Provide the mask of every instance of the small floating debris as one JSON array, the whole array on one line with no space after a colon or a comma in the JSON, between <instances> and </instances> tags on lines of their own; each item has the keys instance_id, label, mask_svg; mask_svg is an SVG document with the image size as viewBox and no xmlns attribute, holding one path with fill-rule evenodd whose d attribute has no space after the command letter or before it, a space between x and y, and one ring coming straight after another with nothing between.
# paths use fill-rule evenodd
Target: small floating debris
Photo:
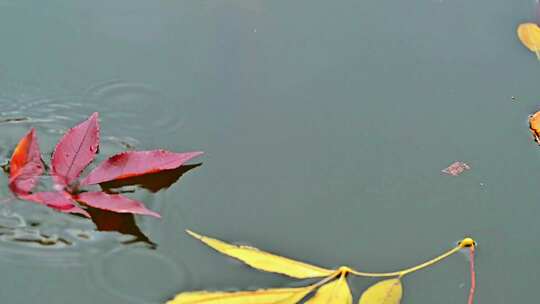
<instances>
[{"instance_id":1,"label":"small floating debris","mask_svg":"<svg viewBox=\"0 0 540 304\"><path fill-rule=\"evenodd\" d=\"M27 121L31 120L27 117L6 117L4 118L0 118L0 124L9 123L13 123Z\"/></svg>"},{"instance_id":2,"label":"small floating debris","mask_svg":"<svg viewBox=\"0 0 540 304\"><path fill-rule=\"evenodd\" d=\"M471 168L468 164L460 161L456 161L446 168L440 171L442 172L449 175L456 176L460 175L462 173L467 170L470 170Z\"/></svg>"}]
</instances>

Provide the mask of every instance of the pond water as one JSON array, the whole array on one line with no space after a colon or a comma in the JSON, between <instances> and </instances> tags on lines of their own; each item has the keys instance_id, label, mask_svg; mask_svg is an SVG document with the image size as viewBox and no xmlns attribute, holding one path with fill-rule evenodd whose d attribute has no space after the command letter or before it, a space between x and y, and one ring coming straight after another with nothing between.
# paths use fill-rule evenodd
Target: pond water
<instances>
[{"instance_id":1,"label":"pond water","mask_svg":"<svg viewBox=\"0 0 540 304\"><path fill-rule=\"evenodd\" d=\"M204 289L238 290L299 285L298 281L250 269L207 248L184 233L185 228L233 242L239 242L326 267L348 265L366 271L391 271L415 265L452 247L467 234L477 239L477 303L528 303L537 301L540 213L540 148L530 139L526 116L540 108L540 62L515 38L517 24L535 19L535 1L475 0L268 1L256 0L146 1L0 0L0 162L6 162L19 138L31 127L36 127L44 160L48 158L62 132L97 110L101 115L102 143L98 161L121 150L163 148L175 151L204 150L206 154L170 188L154 193L139 188L131 195L162 214L162 220L138 216L121 232L98 231L93 222L14 199L8 191L6 174L0 175L0 293L3 303L29 303L38 299L43 303L161 303L182 291ZM404 303L466 303L469 283L467 255L457 254L435 266L404 278ZM440 171L455 161L465 161L472 169L456 177L445 175ZM351 277L351 289L356 296L374 281Z\"/></svg>"}]
</instances>

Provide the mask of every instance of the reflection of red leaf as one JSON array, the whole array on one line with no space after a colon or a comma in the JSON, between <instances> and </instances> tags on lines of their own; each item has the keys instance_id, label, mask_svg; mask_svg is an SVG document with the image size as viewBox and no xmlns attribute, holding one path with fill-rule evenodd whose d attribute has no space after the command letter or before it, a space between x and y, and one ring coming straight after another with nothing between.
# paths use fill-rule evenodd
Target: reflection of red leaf
<instances>
[{"instance_id":1,"label":"reflection of red leaf","mask_svg":"<svg viewBox=\"0 0 540 304\"><path fill-rule=\"evenodd\" d=\"M453 176L456 176L460 174L466 170L470 170L470 166L463 162L457 161L453 163L448 167L442 170L442 172Z\"/></svg>"},{"instance_id":2,"label":"reflection of red leaf","mask_svg":"<svg viewBox=\"0 0 540 304\"><path fill-rule=\"evenodd\" d=\"M16 194L24 194L29 192L34 188L38 181L40 175L43 173L44 169L41 159L40 151L35 133L35 129L32 128L19 142L14 151L10 163L10 168L9 185L12 191Z\"/></svg>"},{"instance_id":3,"label":"reflection of red leaf","mask_svg":"<svg viewBox=\"0 0 540 304\"><path fill-rule=\"evenodd\" d=\"M189 171L202 165L202 162L197 164L189 165L183 165L175 169L167 170L123 179L100 183L101 188L108 193L112 191L112 189L117 189L126 186L131 186L136 185L154 193L167 188L176 183L181 176Z\"/></svg>"},{"instance_id":4,"label":"reflection of red leaf","mask_svg":"<svg viewBox=\"0 0 540 304\"><path fill-rule=\"evenodd\" d=\"M66 192L37 192L37 193L25 195L21 195L21 198L30 201L52 208L65 213L76 213L81 214L87 217L91 216L83 209L76 205L75 201L72 199L70 194Z\"/></svg>"},{"instance_id":5,"label":"reflection of red leaf","mask_svg":"<svg viewBox=\"0 0 540 304\"><path fill-rule=\"evenodd\" d=\"M161 216L159 214L148 209L140 202L126 197L118 194L107 194L103 192L84 192L86 193L81 193L74 197L76 200L81 202L92 207L116 212L123 213L130 213L137 214L154 216L159 218Z\"/></svg>"},{"instance_id":6,"label":"reflection of red leaf","mask_svg":"<svg viewBox=\"0 0 540 304\"><path fill-rule=\"evenodd\" d=\"M177 168L187 161L202 154L202 152L198 152L176 153L163 150L153 150L151 151L133 151L120 153L111 157L90 172L88 176L81 181L81 185L85 185L96 184L114 180L122 179Z\"/></svg>"},{"instance_id":7,"label":"reflection of red leaf","mask_svg":"<svg viewBox=\"0 0 540 304\"><path fill-rule=\"evenodd\" d=\"M120 233L134 236L134 239L123 242L126 244L141 242L147 243L152 248L156 249L156 244L151 241L138 227L133 214L125 213L117 213L87 206L87 210L90 214L93 221L98 231L115 231Z\"/></svg>"},{"instance_id":8,"label":"reflection of red leaf","mask_svg":"<svg viewBox=\"0 0 540 304\"><path fill-rule=\"evenodd\" d=\"M87 120L72 128L60 139L54 151L52 158L52 171L55 182L61 185L68 185L72 183L95 157L98 150L99 140L99 132L98 113L94 113Z\"/></svg>"}]
</instances>

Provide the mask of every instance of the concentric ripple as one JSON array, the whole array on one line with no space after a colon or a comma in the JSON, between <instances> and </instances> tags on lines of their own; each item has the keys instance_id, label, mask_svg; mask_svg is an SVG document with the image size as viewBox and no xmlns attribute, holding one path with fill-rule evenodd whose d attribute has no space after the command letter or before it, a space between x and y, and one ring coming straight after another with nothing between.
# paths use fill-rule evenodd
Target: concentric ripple
<instances>
[{"instance_id":1,"label":"concentric ripple","mask_svg":"<svg viewBox=\"0 0 540 304\"><path fill-rule=\"evenodd\" d=\"M95 111L100 111L102 119L115 122L114 135L120 134L139 138L141 140L152 140L156 135L166 133L173 133L179 129L181 125L181 111L180 102L169 100L162 94L158 90L147 84L123 82L124 81L111 81L92 86L84 95L85 102L95 108Z\"/></svg>"},{"instance_id":2,"label":"concentric ripple","mask_svg":"<svg viewBox=\"0 0 540 304\"><path fill-rule=\"evenodd\" d=\"M104 291L114 296L125 300L130 303L162 303L164 299L164 295L174 295L180 290L186 290L192 287L193 276L189 271L185 264L179 264L177 260L173 261L160 253L159 251L149 251L144 248L124 247L112 251L94 260L90 268L89 281L99 289Z\"/></svg>"},{"instance_id":3,"label":"concentric ripple","mask_svg":"<svg viewBox=\"0 0 540 304\"><path fill-rule=\"evenodd\" d=\"M114 81L100 84L80 93L49 96L42 96L41 89L12 84L6 87L0 98L0 164L6 164L18 140L32 127L36 128L44 161L48 163L56 142L67 129L87 118L89 114L95 111L100 111L102 124L101 151L96 162L103 160L110 154L137 148L140 144L141 135L156 136L148 131L154 128L159 131L165 128L174 128L176 121L175 112L170 110L177 105L166 105L163 96L155 89L147 85ZM7 175L0 172L0 258L14 263L47 265L80 266L87 264L98 256L131 246L124 245L135 237L115 232L106 232L96 231L96 225L87 219L56 212L45 207L16 199L10 192L7 186ZM143 190L138 190L134 193L127 195L145 202L148 207L159 212L159 208L154 205L155 196L147 193ZM135 220L142 227L143 233L157 224L137 216ZM142 250L153 251L148 244L134 244ZM42 183L39 187L43 190L48 187Z\"/></svg>"}]
</instances>

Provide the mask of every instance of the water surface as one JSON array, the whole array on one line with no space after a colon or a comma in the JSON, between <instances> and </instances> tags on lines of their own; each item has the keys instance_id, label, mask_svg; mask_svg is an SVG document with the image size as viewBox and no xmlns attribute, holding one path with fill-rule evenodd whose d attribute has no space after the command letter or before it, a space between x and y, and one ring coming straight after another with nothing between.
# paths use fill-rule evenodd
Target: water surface
<instances>
[{"instance_id":1,"label":"water surface","mask_svg":"<svg viewBox=\"0 0 540 304\"><path fill-rule=\"evenodd\" d=\"M524 303L537 301L539 241L540 152L527 131L527 115L539 108L540 63L518 42L514 30L519 23L535 19L534 1L395 0L293 1L230 0L178 1L68 1L0 0L0 120L0 161L6 161L19 138L32 126L37 129L45 159L62 132L94 111L100 111L103 137L100 158L122 150L164 148L176 151L204 150L203 165L188 172L171 188L154 194L141 189L132 194L163 215L162 219L135 217L141 232L158 246L154 249L146 243L125 244L132 237L115 232L99 232L91 222L10 198L5 175L0 175L0 270L0 293L5 303L26 303L39 299L45 303L160 303L181 291L197 289L242 289L295 286L297 281L252 270L215 253L182 233L185 228L235 242L242 242L329 268L345 264L366 271L390 271L412 265L445 251L467 234L479 241L477 299L479 303ZM467 259L457 254L437 266L406 277L404 303L465 303L468 290ZM445 176L439 171L458 159L473 168L458 177ZM357 295L372 281L351 279L352 291Z\"/></svg>"}]
</instances>

